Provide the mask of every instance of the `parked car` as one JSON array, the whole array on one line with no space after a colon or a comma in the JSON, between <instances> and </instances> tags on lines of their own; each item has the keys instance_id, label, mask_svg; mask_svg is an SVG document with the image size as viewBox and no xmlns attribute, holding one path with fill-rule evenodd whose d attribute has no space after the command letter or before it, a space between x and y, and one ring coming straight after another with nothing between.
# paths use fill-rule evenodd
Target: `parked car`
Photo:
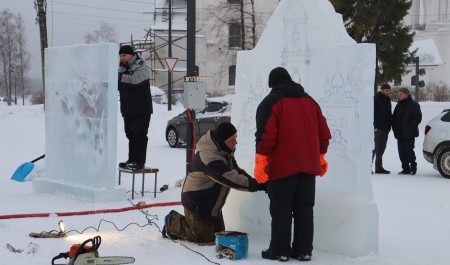
<instances>
[{"instance_id":1,"label":"parked car","mask_svg":"<svg viewBox=\"0 0 450 265\"><path fill-rule=\"evenodd\" d=\"M423 145L423 153L424 157L428 162L432 163L434 168L439 171L442 176L446 178L450 178L450 109L446 109L438 115L431 119L427 124L425 128L425 133Z\"/></svg>"},{"instance_id":2,"label":"parked car","mask_svg":"<svg viewBox=\"0 0 450 265\"><path fill-rule=\"evenodd\" d=\"M3 100L5 102L6 102L10 99L8 97L4 97ZM15 97L11 97L11 102L15 102L16 100L16 98Z\"/></svg>"},{"instance_id":3,"label":"parked car","mask_svg":"<svg viewBox=\"0 0 450 265\"><path fill-rule=\"evenodd\" d=\"M229 123L231 119L230 112L230 104L224 101L222 102L207 101L205 109L201 111L196 111L195 116L196 125L195 128L195 141L197 142L208 130L217 128L222 123L228 121ZM168 142L169 146L173 148L182 146L186 144L187 127L189 123L189 120L185 110L184 112L180 114L168 121L166 129L166 141Z\"/></svg>"}]
</instances>

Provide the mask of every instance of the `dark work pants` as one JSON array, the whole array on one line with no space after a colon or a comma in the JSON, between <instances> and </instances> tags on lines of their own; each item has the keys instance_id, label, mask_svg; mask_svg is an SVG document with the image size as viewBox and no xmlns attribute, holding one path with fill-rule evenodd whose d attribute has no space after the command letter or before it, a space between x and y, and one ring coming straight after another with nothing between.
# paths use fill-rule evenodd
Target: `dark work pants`
<instances>
[{"instance_id":1,"label":"dark work pants","mask_svg":"<svg viewBox=\"0 0 450 265\"><path fill-rule=\"evenodd\" d=\"M311 254L313 249L314 220L313 213L313 209L315 202L315 175L302 173L298 173L291 176L274 180L267 181L267 190L270 201L270 213L272 218L271 229L271 238L270 247L275 255L289 256L291 251L298 254ZM292 249L291 248L292 218L294 218L294 227Z\"/></svg>"},{"instance_id":2,"label":"dark work pants","mask_svg":"<svg viewBox=\"0 0 450 265\"><path fill-rule=\"evenodd\" d=\"M372 161L375 156L375 166L376 170L381 168L382 170L383 166L382 158L385 151L388 139L388 132L383 131L379 129L375 132L374 142L375 140L375 148L373 151Z\"/></svg>"},{"instance_id":3,"label":"dark work pants","mask_svg":"<svg viewBox=\"0 0 450 265\"><path fill-rule=\"evenodd\" d=\"M146 159L147 145L148 139L147 135L149 126L150 119L150 115L149 114L145 115L139 115L131 117L124 118L125 134L129 141L129 146L128 161L133 162L140 164L145 164Z\"/></svg>"},{"instance_id":4,"label":"dark work pants","mask_svg":"<svg viewBox=\"0 0 450 265\"><path fill-rule=\"evenodd\" d=\"M174 211L173 217L170 226L166 228L168 232L178 238L189 241L199 243L213 243L215 240L215 233L224 231L225 227L223 217L220 211L219 216L215 217L211 216L202 216L198 214L190 212L186 207L184 210L185 216L182 215Z\"/></svg>"},{"instance_id":5,"label":"dark work pants","mask_svg":"<svg viewBox=\"0 0 450 265\"><path fill-rule=\"evenodd\" d=\"M416 171L417 167L416 158L414 150L415 144L415 138L412 138L408 139L399 139L397 140L399 157L402 164L402 169L409 172L412 171Z\"/></svg>"}]
</instances>

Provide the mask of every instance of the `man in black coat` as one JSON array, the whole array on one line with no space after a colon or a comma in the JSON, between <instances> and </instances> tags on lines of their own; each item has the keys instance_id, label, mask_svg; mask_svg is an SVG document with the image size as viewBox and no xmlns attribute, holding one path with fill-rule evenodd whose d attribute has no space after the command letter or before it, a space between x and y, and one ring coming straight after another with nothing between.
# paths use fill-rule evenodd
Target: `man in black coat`
<instances>
[{"instance_id":1,"label":"man in black coat","mask_svg":"<svg viewBox=\"0 0 450 265\"><path fill-rule=\"evenodd\" d=\"M140 169L145 167L148 138L147 136L151 114L153 112L149 78L150 78L150 70L145 63L144 59L134 52L133 48L129 45L125 45L120 48L119 53L120 59L118 72L119 80L118 87L120 95L120 107L122 115L124 119L125 134L129 141L129 146L128 161L119 163L119 167L135 170Z\"/></svg>"},{"instance_id":2,"label":"man in black coat","mask_svg":"<svg viewBox=\"0 0 450 265\"><path fill-rule=\"evenodd\" d=\"M383 84L380 90L374 97L374 119L373 123L374 127L374 137L375 147L373 151L372 160L376 157L375 162L375 173L382 174L390 174L390 171L384 169L383 166L382 157L385 151L389 133L391 129L392 122L392 114L390 94L391 88L389 84Z\"/></svg>"},{"instance_id":3,"label":"man in black coat","mask_svg":"<svg viewBox=\"0 0 450 265\"><path fill-rule=\"evenodd\" d=\"M397 139L399 156L402 164L402 171L398 174L410 174L415 175L417 171L416 157L414 151L415 137L418 137L419 133L418 125L419 125L422 119L422 115L420 105L411 98L409 90L406 88L401 88L397 95L399 100L394 110L392 121L392 126L395 138Z\"/></svg>"}]
</instances>

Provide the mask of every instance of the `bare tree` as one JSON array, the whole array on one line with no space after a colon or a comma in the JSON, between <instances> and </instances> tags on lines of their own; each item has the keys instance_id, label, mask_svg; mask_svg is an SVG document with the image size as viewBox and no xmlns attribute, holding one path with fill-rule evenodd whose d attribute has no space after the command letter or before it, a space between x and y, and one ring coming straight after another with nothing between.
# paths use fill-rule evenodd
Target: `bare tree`
<instances>
[{"instance_id":1,"label":"bare tree","mask_svg":"<svg viewBox=\"0 0 450 265\"><path fill-rule=\"evenodd\" d=\"M216 44L224 62L216 73L211 73L212 82L214 83L214 87L220 88L220 82L225 77L228 72L228 66L235 64L237 51L242 50L250 50L255 47L259 37L257 31L257 23L260 23L257 18L255 12L255 5L254 0L241 0L236 4L232 4L225 2L223 2L211 5L206 8L208 12L209 20L213 21L211 25L212 29L210 32L215 32ZM234 25L238 25L240 29L240 35L235 37L236 42L229 39L234 37L230 35L231 29ZM236 46L231 46L233 44Z\"/></svg>"},{"instance_id":2,"label":"bare tree","mask_svg":"<svg viewBox=\"0 0 450 265\"><path fill-rule=\"evenodd\" d=\"M8 99L8 105L11 105L12 85L12 77L14 70L13 60L15 51L15 37L14 30L15 32L14 18L14 14L7 9L0 12L0 57L2 61L3 73L4 78L4 82L6 86L6 96Z\"/></svg>"},{"instance_id":3,"label":"bare tree","mask_svg":"<svg viewBox=\"0 0 450 265\"><path fill-rule=\"evenodd\" d=\"M251 50L256 46L257 36L256 30L257 24L255 9L254 0L240 0L239 4L219 3L215 5L210 5L207 9L213 20L215 20L214 27L221 30L216 31L216 36L221 38L227 44L228 34L220 34L223 32L228 32L228 27L232 24L237 24L241 27L240 36L240 47L233 47L243 50Z\"/></svg>"},{"instance_id":4,"label":"bare tree","mask_svg":"<svg viewBox=\"0 0 450 265\"><path fill-rule=\"evenodd\" d=\"M100 22L100 26L99 29L94 31L95 32L90 32L86 33L84 37L85 39L85 43L89 44L93 43L110 42L117 42L115 29L109 24L105 22Z\"/></svg>"},{"instance_id":5,"label":"bare tree","mask_svg":"<svg viewBox=\"0 0 450 265\"><path fill-rule=\"evenodd\" d=\"M97 39L96 35L93 33L92 33L89 32L84 35L85 43L88 44L96 43L98 42Z\"/></svg>"},{"instance_id":6,"label":"bare tree","mask_svg":"<svg viewBox=\"0 0 450 265\"><path fill-rule=\"evenodd\" d=\"M443 102L448 101L448 96L449 92L448 88L446 84L440 83L442 84L436 84L434 88L433 87L434 93L434 101Z\"/></svg>"},{"instance_id":7,"label":"bare tree","mask_svg":"<svg viewBox=\"0 0 450 265\"><path fill-rule=\"evenodd\" d=\"M26 42L24 22L22 17L19 13L15 18L16 29L15 34L16 34L15 38L17 43L17 50L16 59L17 65L15 68L15 77L16 75L15 83L19 85L22 91L21 95L22 99L22 104L25 105L25 91L26 93L25 84L26 80L25 75L30 69L30 62L31 56L30 52L26 48ZM16 98L17 101L17 97Z\"/></svg>"}]
</instances>

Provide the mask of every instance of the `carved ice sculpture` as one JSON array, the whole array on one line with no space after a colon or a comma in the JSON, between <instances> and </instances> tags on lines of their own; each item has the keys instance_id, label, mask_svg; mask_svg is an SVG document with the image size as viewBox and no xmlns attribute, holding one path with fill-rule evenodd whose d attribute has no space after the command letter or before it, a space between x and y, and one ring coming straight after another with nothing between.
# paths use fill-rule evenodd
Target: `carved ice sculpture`
<instances>
[{"instance_id":1,"label":"carved ice sculpture","mask_svg":"<svg viewBox=\"0 0 450 265\"><path fill-rule=\"evenodd\" d=\"M236 83L236 95L233 99L232 121L238 128L238 143L236 155L238 164L253 175L255 144L255 121L256 107L269 92L267 82L269 71L278 66L283 66L288 70L295 81L301 83L305 89L320 105L332 133L332 138L326 158L329 163L329 171L324 178L317 177L317 185L315 215L315 233L314 244L315 248L341 254L359 256L378 252L378 210L372 199L371 166L371 151L373 147L373 90L375 67L375 46L371 44L357 44L346 33L341 17L327 0L282 0L275 10L255 49L238 53ZM270 235L270 225L269 202L266 193L249 193L233 191L228 198L224 215L228 230L236 230Z\"/></svg>"}]
</instances>

